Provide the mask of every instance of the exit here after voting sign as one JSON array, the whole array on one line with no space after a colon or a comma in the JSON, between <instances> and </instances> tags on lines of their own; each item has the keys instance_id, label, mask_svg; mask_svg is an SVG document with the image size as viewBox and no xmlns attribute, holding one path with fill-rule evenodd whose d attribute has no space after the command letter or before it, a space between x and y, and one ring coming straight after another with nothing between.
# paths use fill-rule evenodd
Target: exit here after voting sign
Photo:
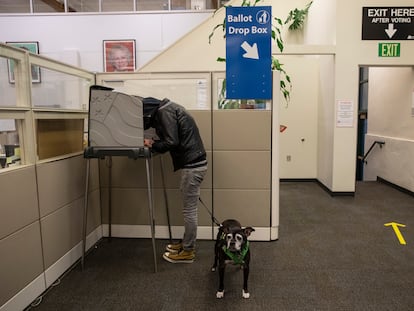
<instances>
[{"instance_id":1,"label":"exit here after voting sign","mask_svg":"<svg viewBox=\"0 0 414 311\"><path fill-rule=\"evenodd\" d=\"M362 40L414 40L414 7L363 7L362 34Z\"/></svg>"},{"instance_id":2,"label":"exit here after voting sign","mask_svg":"<svg viewBox=\"0 0 414 311\"><path fill-rule=\"evenodd\" d=\"M231 99L271 99L272 95L271 52L271 6L255 7L226 7L226 98Z\"/></svg>"}]
</instances>

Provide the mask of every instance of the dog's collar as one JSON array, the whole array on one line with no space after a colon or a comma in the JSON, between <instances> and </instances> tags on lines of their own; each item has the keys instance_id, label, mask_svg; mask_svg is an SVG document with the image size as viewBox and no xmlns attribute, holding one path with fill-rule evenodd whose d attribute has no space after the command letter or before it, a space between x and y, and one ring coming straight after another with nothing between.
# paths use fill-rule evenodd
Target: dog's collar
<instances>
[{"instance_id":1,"label":"dog's collar","mask_svg":"<svg viewBox=\"0 0 414 311\"><path fill-rule=\"evenodd\" d=\"M244 259L249 249L249 241L246 241L246 242L243 248L239 254L234 253L228 250L228 249L224 244L222 248L226 255L236 264L244 264Z\"/></svg>"}]
</instances>

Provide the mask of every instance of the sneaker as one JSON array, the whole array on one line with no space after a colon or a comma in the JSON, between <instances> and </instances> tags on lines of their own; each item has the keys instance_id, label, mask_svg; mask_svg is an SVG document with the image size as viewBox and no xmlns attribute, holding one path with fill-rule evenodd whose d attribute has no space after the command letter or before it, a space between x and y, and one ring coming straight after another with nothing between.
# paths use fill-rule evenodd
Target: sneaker
<instances>
[{"instance_id":1,"label":"sneaker","mask_svg":"<svg viewBox=\"0 0 414 311\"><path fill-rule=\"evenodd\" d=\"M176 253L165 252L163 255L163 258L167 261L173 263L193 263L195 259L195 251L193 250L185 251L187 250L181 250L180 252Z\"/></svg>"},{"instance_id":2,"label":"sneaker","mask_svg":"<svg viewBox=\"0 0 414 311\"><path fill-rule=\"evenodd\" d=\"M166 247L166 251L172 253L176 254L180 252L183 248L181 241L180 243L170 244L169 243Z\"/></svg>"}]
</instances>

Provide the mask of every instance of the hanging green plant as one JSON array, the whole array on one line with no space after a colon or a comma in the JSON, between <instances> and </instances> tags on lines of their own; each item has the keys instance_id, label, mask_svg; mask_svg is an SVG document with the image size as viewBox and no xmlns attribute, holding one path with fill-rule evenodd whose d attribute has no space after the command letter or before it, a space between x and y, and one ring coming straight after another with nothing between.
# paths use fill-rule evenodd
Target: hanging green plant
<instances>
[{"instance_id":1,"label":"hanging green plant","mask_svg":"<svg viewBox=\"0 0 414 311\"><path fill-rule=\"evenodd\" d=\"M312 1L306 5L304 9L301 10L296 8L296 9L290 11L289 14L284 23L286 25L290 23L289 28L289 30L295 30L302 29L304 25L305 18L307 17L311 4L312 5L313 1Z\"/></svg>"},{"instance_id":2,"label":"hanging green plant","mask_svg":"<svg viewBox=\"0 0 414 311\"><path fill-rule=\"evenodd\" d=\"M303 28L305 19L313 2L311 1L301 10L296 8L290 11L284 22L279 17L272 17L272 32L271 37L275 42L280 52L283 52L284 48L284 44L282 36L282 30L283 26L289 24L289 30L293 31L298 30ZM272 70L276 70L280 72L280 89L287 103L290 101L290 94L292 87L291 79L287 72L284 70L283 65L273 54L271 57L272 63L271 61ZM231 102L226 102L225 97L225 81L224 79L220 96L219 108L225 109L229 106L234 106L233 100ZM226 38L226 22L224 18L223 22L215 26L209 36L209 44L217 29L221 29L223 33L223 38ZM240 6L255 6L264 0L257 0L251 1L247 0L243 0ZM219 62L226 62L226 59L222 57L215 59Z\"/></svg>"}]
</instances>

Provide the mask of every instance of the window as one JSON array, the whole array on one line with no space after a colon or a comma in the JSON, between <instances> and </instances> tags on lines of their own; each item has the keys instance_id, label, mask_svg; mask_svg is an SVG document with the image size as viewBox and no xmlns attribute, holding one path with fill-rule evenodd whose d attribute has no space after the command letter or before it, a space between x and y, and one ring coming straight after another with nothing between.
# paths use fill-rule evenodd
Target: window
<instances>
[{"instance_id":1,"label":"window","mask_svg":"<svg viewBox=\"0 0 414 311\"><path fill-rule=\"evenodd\" d=\"M1 1L0 2L0 13L31 13L30 6L30 1L26 0L3 0Z\"/></svg>"},{"instance_id":2,"label":"window","mask_svg":"<svg viewBox=\"0 0 414 311\"><path fill-rule=\"evenodd\" d=\"M60 12L65 12L64 0L55 1L51 1L33 0L33 12L35 13L39 13Z\"/></svg>"},{"instance_id":3,"label":"window","mask_svg":"<svg viewBox=\"0 0 414 311\"><path fill-rule=\"evenodd\" d=\"M169 1L167 0L135 0L136 2L136 10L139 11L152 11L169 10Z\"/></svg>"},{"instance_id":4,"label":"window","mask_svg":"<svg viewBox=\"0 0 414 311\"><path fill-rule=\"evenodd\" d=\"M68 6L68 12L98 12L100 11L99 6L99 0L67 0Z\"/></svg>"},{"instance_id":5,"label":"window","mask_svg":"<svg viewBox=\"0 0 414 311\"><path fill-rule=\"evenodd\" d=\"M77 110L82 110L87 109L88 103L88 89L90 85L89 81L81 78L42 67L40 67L41 77L41 83L32 84L32 106L37 107Z\"/></svg>"},{"instance_id":6,"label":"window","mask_svg":"<svg viewBox=\"0 0 414 311\"><path fill-rule=\"evenodd\" d=\"M1 93L0 100L0 107L15 106L16 106L16 89L15 84L9 83L9 62L13 60L6 58L4 58L0 57L0 95Z\"/></svg>"},{"instance_id":7,"label":"window","mask_svg":"<svg viewBox=\"0 0 414 311\"><path fill-rule=\"evenodd\" d=\"M221 6L225 5L229 1L213 0L65 0L56 0L50 1L38 0L0 0L0 13L47 13L51 12L55 13L80 12L120 12L143 11L157 11L180 10L211 10L216 9ZM33 1L33 7L29 4Z\"/></svg>"},{"instance_id":8,"label":"window","mask_svg":"<svg viewBox=\"0 0 414 311\"><path fill-rule=\"evenodd\" d=\"M111 0L102 0L102 12L108 12L127 11L132 11L134 10L133 5L133 1L129 0L115 0L117 1Z\"/></svg>"},{"instance_id":9,"label":"window","mask_svg":"<svg viewBox=\"0 0 414 311\"><path fill-rule=\"evenodd\" d=\"M85 121L88 115L89 87L96 81L93 73L30 53L7 44L0 43L0 102L0 173L21 165L33 165L38 161L50 161L54 158L71 156L75 153L82 153L84 146L84 135ZM13 79L10 78L13 71Z\"/></svg>"},{"instance_id":10,"label":"window","mask_svg":"<svg viewBox=\"0 0 414 311\"><path fill-rule=\"evenodd\" d=\"M18 127L18 122L14 119L0 119L0 170L9 167L20 164L21 160L20 143Z\"/></svg>"}]
</instances>

